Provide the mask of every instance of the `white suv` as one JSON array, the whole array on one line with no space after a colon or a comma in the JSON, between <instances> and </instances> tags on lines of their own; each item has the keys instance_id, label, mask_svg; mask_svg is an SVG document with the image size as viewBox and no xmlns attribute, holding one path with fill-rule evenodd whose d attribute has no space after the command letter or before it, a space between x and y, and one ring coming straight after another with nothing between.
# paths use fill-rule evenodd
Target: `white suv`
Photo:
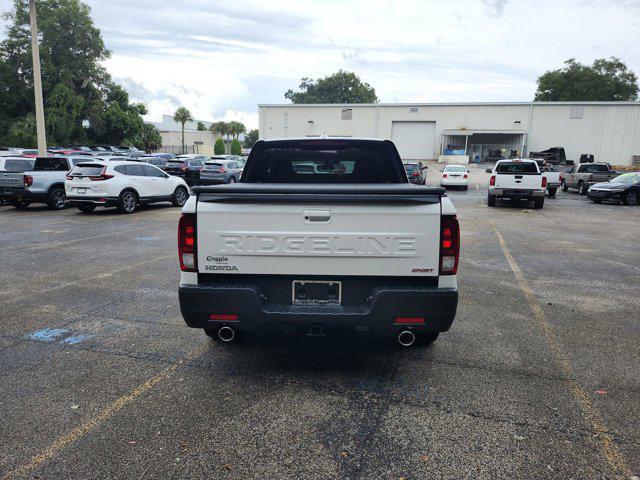
<instances>
[{"instance_id":1,"label":"white suv","mask_svg":"<svg viewBox=\"0 0 640 480\"><path fill-rule=\"evenodd\" d=\"M184 180L167 174L160 169L152 165L133 161L113 161L105 162L98 159L90 159L76 165L69 173L65 182L65 188L66 196L69 202L76 205L82 212L88 213L94 210L98 205L105 206L116 206L122 213L134 213L139 205L156 202L170 201L175 207L182 207L186 202L189 196L189 190Z\"/></svg>"}]
</instances>

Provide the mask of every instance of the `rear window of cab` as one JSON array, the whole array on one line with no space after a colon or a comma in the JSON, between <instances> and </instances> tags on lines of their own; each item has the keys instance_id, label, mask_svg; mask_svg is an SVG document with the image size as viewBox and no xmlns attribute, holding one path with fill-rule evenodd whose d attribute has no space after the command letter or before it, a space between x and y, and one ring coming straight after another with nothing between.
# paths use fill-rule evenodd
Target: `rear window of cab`
<instances>
[{"instance_id":1,"label":"rear window of cab","mask_svg":"<svg viewBox=\"0 0 640 480\"><path fill-rule=\"evenodd\" d=\"M496 173L501 174L538 174L537 166L535 162L505 162L501 163L498 163L496 167Z\"/></svg>"}]
</instances>

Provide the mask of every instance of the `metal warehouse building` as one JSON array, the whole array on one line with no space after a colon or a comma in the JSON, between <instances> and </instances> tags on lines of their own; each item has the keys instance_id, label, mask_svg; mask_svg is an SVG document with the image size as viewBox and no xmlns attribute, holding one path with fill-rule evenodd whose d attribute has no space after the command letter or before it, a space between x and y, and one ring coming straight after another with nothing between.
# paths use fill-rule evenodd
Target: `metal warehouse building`
<instances>
[{"instance_id":1,"label":"metal warehouse building","mask_svg":"<svg viewBox=\"0 0 640 480\"><path fill-rule=\"evenodd\" d=\"M629 165L640 162L640 102L516 102L510 103L393 104L285 104L259 105L259 130L261 139L328 136L381 138L394 140L404 160L423 160L436 159L446 149L464 150L470 159L476 154L482 159L486 158L490 150L501 150L506 158L514 150L526 157L530 151L545 150L552 147L564 147L568 159L578 160L581 154L593 154L596 161L608 162L614 165Z\"/></svg>"}]
</instances>

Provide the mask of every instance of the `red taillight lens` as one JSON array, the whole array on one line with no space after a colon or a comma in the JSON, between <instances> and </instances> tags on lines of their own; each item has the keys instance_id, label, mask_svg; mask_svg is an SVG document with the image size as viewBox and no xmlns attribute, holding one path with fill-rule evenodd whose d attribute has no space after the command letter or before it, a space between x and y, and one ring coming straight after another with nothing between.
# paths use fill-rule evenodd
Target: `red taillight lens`
<instances>
[{"instance_id":1,"label":"red taillight lens","mask_svg":"<svg viewBox=\"0 0 640 480\"><path fill-rule=\"evenodd\" d=\"M71 175L66 175L66 179L68 180L72 180L73 178L73 176Z\"/></svg>"},{"instance_id":2,"label":"red taillight lens","mask_svg":"<svg viewBox=\"0 0 640 480\"><path fill-rule=\"evenodd\" d=\"M238 321L238 315L234 314L210 314L209 317L210 320L219 321Z\"/></svg>"},{"instance_id":3,"label":"red taillight lens","mask_svg":"<svg viewBox=\"0 0 640 480\"><path fill-rule=\"evenodd\" d=\"M223 167L222 166L219 170L219 173L226 173L226 169Z\"/></svg>"},{"instance_id":4,"label":"red taillight lens","mask_svg":"<svg viewBox=\"0 0 640 480\"><path fill-rule=\"evenodd\" d=\"M448 174L444 173L442 176L442 178L448 178Z\"/></svg>"},{"instance_id":5,"label":"red taillight lens","mask_svg":"<svg viewBox=\"0 0 640 480\"><path fill-rule=\"evenodd\" d=\"M419 177L420 175L420 173L416 171L417 172L412 173L412 175L410 176L415 177Z\"/></svg>"},{"instance_id":6,"label":"red taillight lens","mask_svg":"<svg viewBox=\"0 0 640 480\"><path fill-rule=\"evenodd\" d=\"M425 322L425 318L423 317L396 317L395 319L395 323L398 324L424 324Z\"/></svg>"},{"instance_id":7,"label":"red taillight lens","mask_svg":"<svg viewBox=\"0 0 640 480\"><path fill-rule=\"evenodd\" d=\"M463 177L464 179L468 179L468 175L466 174L464 174Z\"/></svg>"},{"instance_id":8,"label":"red taillight lens","mask_svg":"<svg viewBox=\"0 0 640 480\"><path fill-rule=\"evenodd\" d=\"M87 177L92 181L101 181L110 179L114 177L113 175L109 175L105 173L106 171L106 167L103 167L103 168L100 175L99 176L95 176Z\"/></svg>"},{"instance_id":9,"label":"red taillight lens","mask_svg":"<svg viewBox=\"0 0 640 480\"><path fill-rule=\"evenodd\" d=\"M183 171L187 171L188 170L188 166L185 166L181 167L182 172Z\"/></svg>"},{"instance_id":10,"label":"red taillight lens","mask_svg":"<svg viewBox=\"0 0 640 480\"><path fill-rule=\"evenodd\" d=\"M440 275L456 275L459 257L460 236L459 224L456 216L443 216L441 222L440 249Z\"/></svg>"},{"instance_id":11,"label":"red taillight lens","mask_svg":"<svg viewBox=\"0 0 640 480\"><path fill-rule=\"evenodd\" d=\"M547 184L547 179L544 175L542 178L542 188L546 188Z\"/></svg>"},{"instance_id":12,"label":"red taillight lens","mask_svg":"<svg viewBox=\"0 0 640 480\"><path fill-rule=\"evenodd\" d=\"M179 221L178 236L178 245L180 265L181 270L187 272L197 272L197 263L196 250L197 246L196 229L196 219L195 214L182 214Z\"/></svg>"},{"instance_id":13,"label":"red taillight lens","mask_svg":"<svg viewBox=\"0 0 640 480\"><path fill-rule=\"evenodd\" d=\"M561 183L564 179L564 177L561 173L559 176L559 180Z\"/></svg>"},{"instance_id":14,"label":"red taillight lens","mask_svg":"<svg viewBox=\"0 0 640 480\"><path fill-rule=\"evenodd\" d=\"M489 185L491 186L495 186L495 182L496 178L495 175L493 176L491 176Z\"/></svg>"},{"instance_id":15,"label":"red taillight lens","mask_svg":"<svg viewBox=\"0 0 640 480\"><path fill-rule=\"evenodd\" d=\"M23 178L25 187L30 187L33 183L33 177L29 175L24 175Z\"/></svg>"}]
</instances>

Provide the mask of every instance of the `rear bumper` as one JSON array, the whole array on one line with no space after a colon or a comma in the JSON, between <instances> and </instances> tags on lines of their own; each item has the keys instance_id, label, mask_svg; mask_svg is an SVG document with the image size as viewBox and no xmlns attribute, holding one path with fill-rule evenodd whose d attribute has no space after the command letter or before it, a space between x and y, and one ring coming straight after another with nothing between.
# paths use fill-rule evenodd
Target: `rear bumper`
<instances>
[{"instance_id":1,"label":"rear bumper","mask_svg":"<svg viewBox=\"0 0 640 480\"><path fill-rule=\"evenodd\" d=\"M521 189L523 190L515 189L489 188L489 194L493 195L500 198L519 199L525 199L544 198L545 196L546 189L535 190Z\"/></svg>"},{"instance_id":2,"label":"rear bumper","mask_svg":"<svg viewBox=\"0 0 640 480\"><path fill-rule=\"evenodd\" d=\"M199 185L213 185L222 184L226 183L226 179L224 177L216 178L210 178L200 175L199 182L198 180Z\"/></svg>"},{"instance_id":3,"label":"rear bumper","mask_svg":"<svg viewBox=\"0 0 640 480\"><path fill-rule=\"evenodd\" d=\"M217 285L184 285L179 287L179 301L182 314L187 325L194 328L212 328L227 324L242 332L253 333L265 330L283 331L287 333L310 331L311 327L320 327L323 333L351 331L356 332L368 332L386 335L394 333L403 328L410 328L420 332L443 332L449 329L456 315L458 296L457 288L446 289L431 287L422 288L386 287L375 289L367 304L342 306L337 305L319 306L276 305L265 303L259 287L243 284L221 284ZM409 325L397 324L396 317L424 318L424 323L413 323ZM237 315L237 321L210 321L210 314L225 315Z\"/></svg>"},{"instance_id":4,"label":"rear bumper","mask_svg":"<svg viewBox=\"0 0 640 480\"><path fill-rule=\"evenodd\" d=\"M118 197L99 196L67 196L68 203L76 205L81 204L89 204L109 206L113 206L117 205L118 201Z\"/></svg>"},{"instance_id":5,"label":"rear bumper","mask_svg":"<svg viewBox=\"0 0 640 480\"><path fill-rule=\"evenodd\" d=\"M587 197L592 200L596 199L597 200L614 200L621 201L625 191L619 191L615 192L611 191L598 191L588 190Z\"/></svg>"},{"instance_id":6,"label":"rear bumper","mask_svg":"<svg viewBox=\"0 0 640 480\"><path fill-rule=\"evenodd\" d=\"M32 202L46 202L47 198L47 194L38 192L34 193L23 187L15 188L4 187L0 189L0 198L4 199L5 201L10 202L14 200L24 200Z\"/></svg>"}]
</instances>

